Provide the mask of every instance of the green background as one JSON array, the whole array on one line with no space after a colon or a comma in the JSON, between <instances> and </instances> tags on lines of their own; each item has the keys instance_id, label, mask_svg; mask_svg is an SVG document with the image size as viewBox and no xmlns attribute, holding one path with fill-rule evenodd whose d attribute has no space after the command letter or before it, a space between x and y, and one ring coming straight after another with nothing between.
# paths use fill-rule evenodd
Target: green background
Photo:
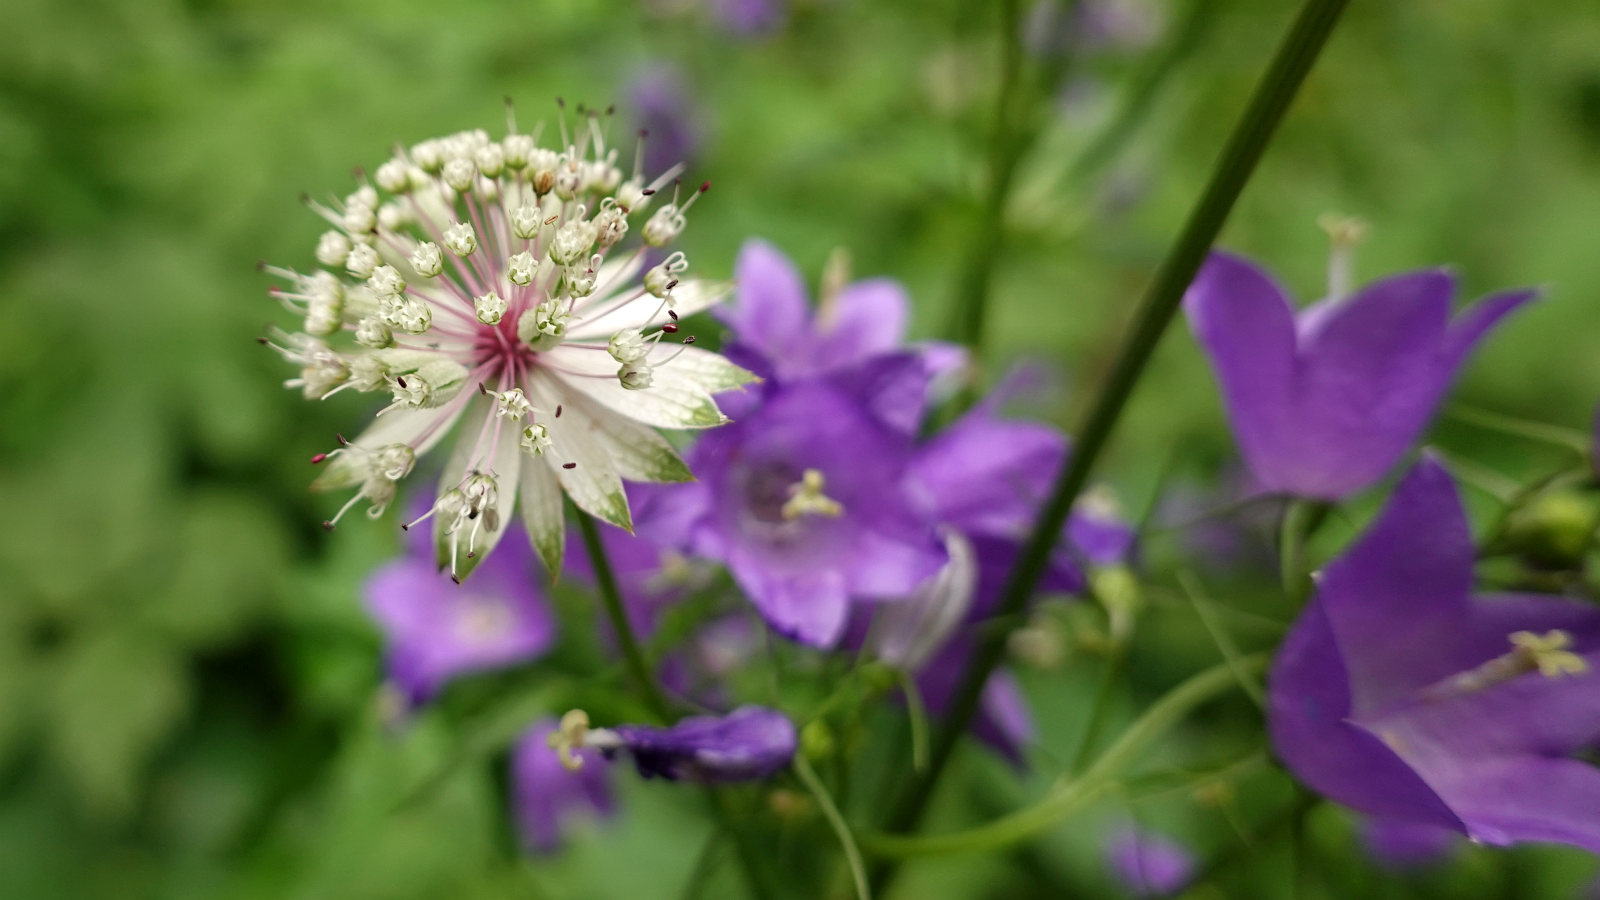
<instances>
[{"instance_id":1,"label":"green background","mask_svg":"<svg viewBox=\"0 0 1600 900\"><path fill-rule=\"evenodd\" d=\"M760 235L788 251L814 282L831 248L849 248L858 274L902 278L917 301L916 335L938 334L977 223L998 50L997 15L983 4L814 2L797 6L781 33L751 41L728 36L703 9L616 2L483 3L215 0L5 0L0 38L0 897L672 897L709 828L684 790L622 778L626 816L557 859L524 860L508 847L496 748L545 702L536 692L490 723L459 714L426 716L404 737L382 728L378 639L359 608L360 579L397 548L393 528L359 521L329 536L316 526L337 501L308 493L308 457L371 412L360 396L309 404L280 386L288 367L252 341L270 323L288 325L255 262L308 266L320 223L296 197L347 193L353 166L375 167L394 145L476 126L500 134L503 96L514 97L524 124L552 112L556 95L600 105L625 99L630 77L652 62L680 66L705 140L688 176L714 182L682 241L699 275L726 276L743 239ZM1369 220L1360 276L1443 262L1456 266L1468 294L1530 283L1549 286L1545 300L1504 327L1469 366L1457 397L1467 403L1586 430L1599 392L1600 20L1585 1L1356 0L1225 230L1222 244L1265 260L1304 298L1319 295L1327 245L1314 220L1332 210ZM1074 62L1075 98L1024 162L991 297L990 382L1018 358L1045 360L1061 378L1038 414L1070 424L1102 374L1140 290L1175 232L1294 6L1278 0L1201 0L1201 28L1112 162L1082 179L1063 175L1127 99L1128 87L1164 44L1104 49ZM1133 805L1113 802L1011 856L945 859L914 872L901 897L1117 896L1095 852L1106 823L1135 814L1211 853L1229 843L1229 821L1261 821L1288 796L1284 780L1259 766L1210 807L1183 790ZM1137 511L1164 470L1203 486L1232 453L1205 364L1180 325L1165 341L1099 472ZM1305 895L1563 897L1594 868L1583 854L1551 849L1481 852L1426 878L1377 876L1334 808L1312 815L1318 865ZM979 819L1039 793L1077 738L1099 664L1090 652L1025 676L1041 720L1036 772L1021 779L974 753L935 814L942 825ZM1118 704L1129 712L1177 678L1217 659L1180 597L1153 583L1150 616ZM1559 462L1550 449L1454 424L1436 435L1449 453L1521 479ZM1163 752L1187 763L1261 743L1250 707L1240 704L1200 717ZM1266 841L1226 896L1287 896L1286 850ZM462 732L487 736L427 791L411 790L462 750ZM1211 587L1231 603L1270 583L1232 578ZM1274 629L1241 619L1240 641L1271 641ZM1188 4L1151 3L1158 18L1179 22Z\"/></svg>"}]
</instances>

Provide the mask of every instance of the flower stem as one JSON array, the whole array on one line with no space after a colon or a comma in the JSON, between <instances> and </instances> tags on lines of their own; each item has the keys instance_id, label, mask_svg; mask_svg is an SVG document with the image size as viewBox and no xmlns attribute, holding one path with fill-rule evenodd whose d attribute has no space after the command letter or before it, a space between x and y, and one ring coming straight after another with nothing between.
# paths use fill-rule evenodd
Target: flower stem
<instances>
[{"instance_id":1,"label":"flower stem","mask_svg":"<svg viewBox=\"0 0 1600 900\"><path fill-rule=\"evenodd\" d=\"M664 692L656 680L626 613L610 562L594 519L579 510L576 516L605 610L621 649L625 665L651 713L662 724L669 724L671 711ZM706 790L708 802L720 829L732 838L751 896L763 898L772 896L761 876L761 865L747 830L734 822L725 797L709 786Z\"/></svg>"},{"instance_id":2,"label":"flower stem","mask_svg":"<svg viewBox=\"0 0 1600 900\"><path fill-rule=\"evenodd\" d=\"M793 769L797 777L815 799L824 817L840 842L848 864L856 894L857 900L872 900L860 851L848 825L833 799L806 759L803 751L795 755Z\"/></svg>"},{"instance_id":3,"label":"flower stem","mask_svg":"<svg viewBox=\"0 0 1600 900\"><path fill-rule=\"evenodd\" d=\"M609 559L601 540L597 525L592 517L580 511L577 516L580 530L595 576L603 606L621 650L625 666L653 716L663 724L669 724L670 710L665 695L653 675L653 669L645 658L640 644L628 619Z\"/></svg>"},{"instance_id":4,"label":"flower stem","mask_svg":"<svg viewBox=\"0 0 1600 900\"><path fill-rule=\"evenodd\" d=\"M1028 143L1020 131L1017 120L1022 81L1022 39L1020 0L1005 0L1000 4L1003 38L999 90L990 141L987 189L981 217L969 245L969 251L959 277L955 304L948 327L948 336L980 352L986 336L989 288L1004 244L1005 214L1016 171Z\"/></svg>"},{"instance_id":5,"label":"flower stem","mask_svg":"<svg viewBox=\"0 0 1600 900\"><path fill-rule=\"evenodd\" d=\"M1033 837L1114 787L1118 777L1152 743L1196 708L1237 686L1235 666L1220 664L1188 678L1153 703L1082 775L1059 784L1045 799L1032 806L1023 808L982 826L959 832L923 836L867 835L860 838L861 847L876 855L900 857L996 850ZM1265 655L1256 655L1238 661L1248 674L1257 676L1267 663Z\"/></svg>"},{"instance_id":6,"label":"flower stem","mask_svg":"<svg viewBox=\"0 0 1600 900\"><path fill-rule=\"evenodd\" d=\"M1146 292L1132 328L1103 387L1087 415L1070 458L1058 474L1050 496L1002 592L997 617L1016 619L1036 586L1073 505L1165 329L1176 314L1182 298L1308 72L1349 0L1307 0L1284 38L1227 143L1205 189ZM1008 631L997 628L981 642L963 674L934 739L927 774L914 780L893 808L886 826L891 832L906 831L918 822L955 746L976 711L986 680L1003 656ZM878 891L892 876L892 869L878 870Z\"/></svg>"},{"instance_id":7,"label":"flower stem","mask_svg":"<svg viewBox=\"0 0 1600 900\"><path fill-rule=\"evenodd\" d=\"M1296 499L1290 501L1283 516L1279 544L1279 564L1282 587L1292 609L1298 609L1310 595L1313 588L1311 574L1306 561L1305 544L1326 519L1332 507L1325 502Z\"/></svg>"}]
</instances>

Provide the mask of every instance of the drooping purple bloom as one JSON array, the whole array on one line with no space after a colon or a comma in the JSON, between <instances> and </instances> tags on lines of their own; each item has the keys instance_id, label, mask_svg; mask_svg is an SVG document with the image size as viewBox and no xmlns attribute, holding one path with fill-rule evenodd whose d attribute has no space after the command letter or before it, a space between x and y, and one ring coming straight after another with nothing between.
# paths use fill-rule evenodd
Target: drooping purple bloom
<instances>
[{"instance_id":1,"label":"drooping purple bloom","mask_svg":"<svg viewBox=\"0 0 1600 900\"><path fill-rule=\"evenodd\" d=\"M647 133L643 142L643 166L645 171L665 171L673 166L691 161L700 149L703 127L699 114L691 102L692 96L687 80L681 69L671 63L657 62L639 69L630 79L626 93L637 129Z\"/></svg>"},{"instance_id":2,"label":"drooping purple bloom","mask_svg":"<svg viewBox=\"0 0 1600 900\"><path fill-rule=\"evenodd\" d=\"M1455 831L1432 824L1382 817L1364 817L1360 829L1362 842L1369 854L1384 867L1395 870L1414 870L1432 865L1445 860L1459 842L1461 836Z\"/></svg>"},{"instance_id":3,"label":"drooping purple bloom","mask_svg":"<svg viewBox=\"0 0 1600 900\"><path fill-rule=\"evenodd\" d=\"M882 421L855 396L828 380L808 380L769 393L762 404L735 422L704 435L687 455L699 482L652 488L652 502L670 506L672 514L656 520L663 541L680 541L690 554L723 562L760 613L776 631L798 642L830 648L841 638L852 601L903 598L944 565L945 553L934 531L912 506L901 482L913 449L912 436Z\"/></svg>"},{"instance_id":4,"label":"drooping purple bloom","mask_svg":"<svg viewBox=\"0 0 1600 900\"><path fill-rule=\"evenodd\" d=\"M557 721L550 719L539 722L525 733L514 749L511 761L512 814L524 846L536 853L551 853L561 849L564 835L574 821L585 818L607 818L615 812L615 806L609 782L608 762L598 750L575 748L571 751L584 760L577 772L564 767L556 750L550 746L549 736L557 730Z\"/></svg>"},{"instance_id":5,"label":"drooping purple bloom","mask_svg":"<svg viewBox=\"0 0 1600 900\"><path fill-rule=\"evenodd\" d=\"M1177 895L1186 887L1195 875L1196 859L1188 849L1171 839L1147 830L1129 827L1114 833L1105 845L1106 860L1117 879L1128 892L1139 897L1161 897Z\"/></svg>"},{"instance_id":6,"label":"drooping purple bloom","mask_svg":"<svg viewBox=\"0 0 1600 900\"><path fill-rule=\"evenodd\" d=\"M814 312L800 274L783 254L765 241L751 240L744 244L736 264L736 298L717 309L715 315L733 330L733 341L723 349L732 359L767 380L768 386L814 376L848 373L850 382L872 383L862 396L883 396L882 407L897 406L901 414L894 418L914 428L926 406L930 380L964 364L965 353L952 345L937 342L905 343L911 305L903 285L889 278L873 278L845 285ZM922 366L908 366L902 356L911 354ZM747 397L759 396L759 391L745 391Z\"/></svg>"},{"instance_id":7,"label":"drooping purple bloom","mask_svg":"<svg viewBox=\"0 0 1600 900\"><path fill-rule=\"evenodd\" d=\"M620 746L608 752L627 751L643 776L708 783L722 783L764 779L788 766L797 748L797 734L794 724L780 712L760 707L744 706L725 715L692 717L666 728L627 724L611 729L620 740Z\"/></svg>"},{"instance_id":8,"label":"drooping purple bloom","mask_svg":"<svg viewBox=\"0 0 1600 900\"><path fill-rule=\"evenodd\" d=\"M1385 278L1349 296L1324 300L1296 314L1286 293L1260 268L1240 257L1214 252L1183 299L1191 327L1214 365L1232 428L1248 467L1266 490L1333 501L1373 483L1390 469L1418 438L1467 355L1498 321L1536 295L1529 289L1488 296L1451 320L1455 278L1443 269L1420 270Z\"/></svg>"},{"instance_id":9,"label":"drooping purple bloom","mask_svg":"<svg viewBox=\"0 0 1600 900\"><path fill-rule=\"evenodd\" d=\"M716 19L726 29L733 34L746 37L763 36L777 31L785 24L787 17L787 0L709 0L709 6Z\"/></svg>"},{"instance_id":10,"label":"drooping purple bloom","mask_svg":"<svg viewBox=\"0 0 1600 900\"><path fill-rule=\"evenodd\" d=\"M526 539L509 540L479 566L474 578L460 585L435 565L431 543L423 535L410 538L406 555L379 568L365 584L366 607L386 636L388 676L414 705L428 701L448 680L460 675L510 666L532 660L547 651L555 636L555 624L540 586L543 574Z\"/></svg>"},{"instance_id":11,"label":"drooping purple bloom","mask_svg":"<svg viewBox=\"0 0 1600 900\"><path fill-rule=\"evenodd\" d=\"M1464 511L1449 475L1435 459L1425 457L1401 483L1377 520L1344 554L1326 567L1314 597L1281 648L1270 677L1269 728L1277 753L1300 780L1338 802L1372 815L1449 828L1484 843L1502 845L1523 841L1562 842L1600 852L1600 770L1571 756L1600 742L1600 608L1563 598L1537 595L1472 596L1474 548Z\"/></svg>"}]
</instances>

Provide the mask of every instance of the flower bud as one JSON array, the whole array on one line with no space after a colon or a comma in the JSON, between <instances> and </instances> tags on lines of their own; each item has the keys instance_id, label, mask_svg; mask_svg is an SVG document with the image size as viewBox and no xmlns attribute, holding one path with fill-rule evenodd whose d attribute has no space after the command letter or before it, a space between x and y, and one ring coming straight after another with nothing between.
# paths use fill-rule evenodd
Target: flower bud
<instances>
[{"instance_id":1,"label":"flower bud","mask_svg":"<svg viewBox=\"0 0 1600 900\"><path fill-rule=\"evenodd\" d=\"M446 227L444 234L445 245L452 253L464 257L471 255L477 249L477 239L471 224L458 222Z\"/></svg>"},{"instance_id":2,"label":"flower bud","mask_svg":"<svg viewBox=\"0 0 1600 900\"><path fill-rule=\"evenodd\" d=\"M410 258L410 263L414 270L425 277L436 277L442 272L443 266L442 253L437 245L431 242L421 242Z\"/></svg>"},{"instance_id":3,"label":"flower bud","mask_svg":"<svg viewBox=\"0 0 1600 900\"><path fill-rule=\"evenodd\" d=\"M348 256L352 246L351 242L345 234L336 230L329 230L320 236L315 255L319 263L328 266L342 265Z\"/></svg>"},{"instance_id":4,"label":"flower bud","mask_svg":"<svg viewBox=\"0 0 1600 900\"><path fill-rule=\"evenodd\" d=\"M470 189L476 179L477 173L476 167L470 159L462 158L454 158L444 164L441 174L441 178L449 187L458 192L464 192Z\"/></svg>"},{"instance_id":5,"label":"flower bud","mask_svg":"<svg viewBox=\"0 0 1600 900\"><path fill-rule=\"evenodd\" d=\"M377 251L369 245L363 244L357 244L351 250L345 262L347 272L355 278L364 279L370 277L380 261Z\"/></svg>"},{"instance_id":6,"label":"flower bud","mask_svg":"<svg viewBox=\"0 0 1600 900\"><path fill-rule=\"evenodd\" d=\"M539 265L530 252L524 251L512 256L508 262L508 278L514 285L525 286L531 283L537 275Z\"/></svg>"},{"instance_id":7,"label":"flower bud","mask_svg":"<svg viewBox=\"0 0 1600 900\"><path fill-rule=\"evenodd\" d=\"M492 290L487 293L474 299L474 309L476 317L480 322L486 325L495 325L499 323L507 309L509 303Z\"/></svg>"},{"instance_id":8,"label":"flower bud","mask_svg":"<svg viewBox=\"0 0 1600 900\"><path fill-rule=\"evenodd\" d=\"M411 178L409 168L403 160L391 158L379 166L375 173L375 180L378 186L392 194L405 194L411 189Z\"/></svg>"}]
</instances>

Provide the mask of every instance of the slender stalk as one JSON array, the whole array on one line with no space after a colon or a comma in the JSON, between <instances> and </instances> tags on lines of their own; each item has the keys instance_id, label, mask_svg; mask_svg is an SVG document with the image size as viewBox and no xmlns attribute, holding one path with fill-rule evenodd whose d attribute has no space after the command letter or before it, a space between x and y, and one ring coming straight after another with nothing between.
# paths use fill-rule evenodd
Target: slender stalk
<instances>
[{"instance_id":1,"label":"slender stalk","mask_svg":"<svg viewBox=\"0 0 1600 900\"><path fill-rule=\"evenodd\" d=\"M899 857L990 851L1003 848L1037 835L1116 786L1118 776L1138 758L1145 748L1201 705L1237 686L1235 668L1221 663L1188 678L1153 703L1081 776L1058 785L1044 800L978 827L959 832L922 836L866 835L859 840L863 848L874 854ZM1240 661L1249 675L1258 675L1267 663L1265 655L1256 655Z\"/></svg>"},{"instance_id":2,"label":"slender stalk","mask_svg":"<svg viewBox=\"0 0 1600 900\"><path fill-rule=\"evenodd\" d=\"M1313 586L1306 560L1305 544L1325 520L1331 509L1330 505L1324 502L1295 499L1291 501L1285 510L1281 525L1279 545L1279 562L1282 587L1292 607L1297 608L1310 596Z\"/></svg>"},{"instance_id":3,"label":"slender stalk","mask_svg":"<svg viewBox=\"0 0 1600 900\"><path fill-rule=\"evenodd\" d=\"M654 717L664 725L670 721L671 710L665 694L656 680L626 613L617 583L595 521L580 511L576 516L606 613L621 649L625 666ZM753 897L763 898L772 896L761 876L761 862L752 845L747 831L735 823L724 796L713 788L707 787L706 796L719 828L732 838L750 892Z\"/></svg>"},{"instance_id":4,"label":"slender stalk","mask_svg":"<svg viewBox=\"0 0 1600 900\"><path fill-rule=\"evenodd\" d=\"M1124 668L1127 651L1120 641L1112 646L1105 659L1087 720L1067 769L1068 774L1073 777L1080 775L1086 767L1106 725L1114 696Z\"/></svg>"},{"instance_id":5,"label":"slender stalk","mask_svg":"<svg viewBox=\"0 0 1600 900\"><path fill-rule=\"evenodd\" d=\"M824 817L840 842L847 861L858 900L871 900L871 891L867 881L865 868L859 848L847 823L834 800L801 752L794 757L793 769L797 777L815 799Z\"/></svg>"},{"instance_id":6,"label":"slender stalk","mask_svg":"<svg viewBox=\"0 0 1600 900\"><path fill-rule=\"evenodd\" d=\"M1003 0L1000 5L1003 37L999 90L990 138L988 180L981 216L969 244L969 251L959 276L955 303L947 331L948 337L980 351L986 335L989 288L1002 250L1005 225L1005 213L1017 169L1028 142L1018 133L1017 110L1023 85L1020 0Z\"/></svg>"},{"instance_id":7,"label":"slender stalk","mask_svg":"<svg viewBox=\"0 0 1600 900\"><path fill-rule=\"evenodd\" d=\"M1527 420L1488 410L1461 404L1454 404L1446 409L1446 416L1455 421L1504 434L1565 449L1587 458L1591 451L1591 440L1589 435L1579 430L1541 422Z\"/></svg>"},{"instance_id":8,"label":"slender stalk","mask_svg":"<svg viewBox=\"0 0 1600 900\"><path fill-rule=\"evenodd\" d=\"M652 714L664 725L670 720L670 708L664 693L656 680L626 613L614 574L594 520L580 511L576 516L584 544L592 566L604 609L617 639L626 668Z\"/></svg>"},{"instance_id":9,"label":"slender stalk","mask_svg":"<svg viewBox=\"0 0 1600 900\"><path fill-rule=\"evenodd\" d=\"M1029 539L1003 589L997 616L1015 618L1024 608L1046 566L1061 529L1161 337L1177 311L1182 297L1349 0L1307 0L1280 46L1229 139L1205 189L1147 291L1114 366L1079 431L1073 453L1060 472ZM935 737L927 774L914 780L892 810L886 826L893 832L909 830L919 819L957 743L975 712L987 678L1003 657L1007 632L998 628L981 642L964 672ZM881 894L894 870L880 867L875 879Z\"/></svg>"}]
</instances>

